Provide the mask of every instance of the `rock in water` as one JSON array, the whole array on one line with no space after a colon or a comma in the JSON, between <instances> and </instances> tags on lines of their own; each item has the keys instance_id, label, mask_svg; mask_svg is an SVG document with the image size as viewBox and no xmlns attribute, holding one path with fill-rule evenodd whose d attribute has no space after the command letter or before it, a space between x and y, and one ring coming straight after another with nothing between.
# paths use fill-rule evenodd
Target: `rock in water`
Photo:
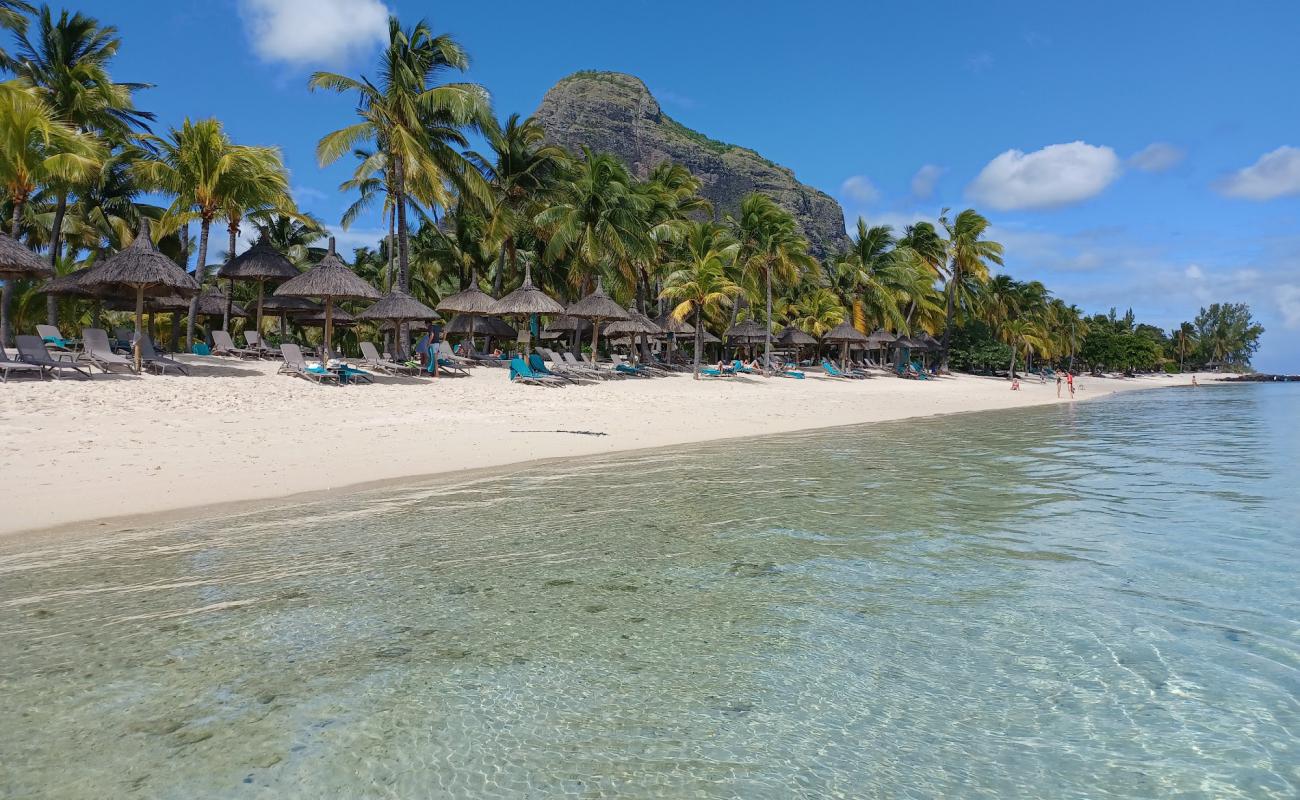
<instances>
[{"instance_id":1,"label":"rock in water","mask_svg":"<svg viewBox=\"0 0 1300 800\"><path fill-rule=\"evenodd\" d=\"M583 145L618 156L639 176L644 178L654 166L667 160L686 166L702 181L702 192L721 213L735 213L743 196L755 191L766 193L794 215L809 241L813 255L824 257L848 246L843 210L831 196L799 182L791 170L773 163L752 150L714 140L677 122L665 114L642 80L622 73L583 71L564 78L547 92L535 115L551 140L577 153Z\"/></svg>"}]
</instances>

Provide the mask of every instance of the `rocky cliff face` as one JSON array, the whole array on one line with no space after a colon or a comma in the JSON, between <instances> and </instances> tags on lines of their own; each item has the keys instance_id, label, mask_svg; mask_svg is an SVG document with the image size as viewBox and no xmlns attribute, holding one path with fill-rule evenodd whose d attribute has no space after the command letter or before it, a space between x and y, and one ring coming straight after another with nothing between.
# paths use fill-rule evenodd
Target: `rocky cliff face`
<instances>
[{"instance_id":1,"label":"rocky cliff face","mask_svg":"<svg viewBox=\"0 0 1300 800\"><path fill-rule=\"evenodd\" d=\"M792 171L771 162L752 150L712 140L666 116L643 82L634 76L607 72L580 72L563 79L548 91L535 115L551 140L577 152L582 144L619 156L642 178L656 165L667 160L687 166L703 182L702 192L721 213L734 213L744 195L756 191L766 193L794 215L811 244L812 253L821 257L842 249L847 243L842 208L831 196L797 181Z\"/></svg>"}]
</instances>

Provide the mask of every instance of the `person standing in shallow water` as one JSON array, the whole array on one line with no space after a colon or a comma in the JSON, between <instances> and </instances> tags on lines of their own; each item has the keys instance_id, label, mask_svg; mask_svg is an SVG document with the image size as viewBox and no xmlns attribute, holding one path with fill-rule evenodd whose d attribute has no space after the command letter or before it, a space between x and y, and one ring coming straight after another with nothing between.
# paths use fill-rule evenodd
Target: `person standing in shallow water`
<instances>
[{"instance_id":1,"label":"person standing in shallow water","mask_svg":"<svg viewBox=\"0 0 1300 800\"><path fill-rule=\"evenodd\" d=\"M1197 388L1199 384L1198 383L1197 378L1194 373L1191 378L1191 385L1193 388Z\"/></svg>"}]
</instances>

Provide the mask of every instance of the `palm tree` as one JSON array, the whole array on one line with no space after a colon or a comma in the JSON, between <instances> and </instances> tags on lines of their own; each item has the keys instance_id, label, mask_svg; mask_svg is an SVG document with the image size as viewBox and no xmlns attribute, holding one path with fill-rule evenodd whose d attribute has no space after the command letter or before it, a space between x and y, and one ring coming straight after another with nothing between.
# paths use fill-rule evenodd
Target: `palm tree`
<instances>
[{"instance_id":1,"label":"palm tree","mask_svg":"<svg viewBox=\"0 0 1300 800\"><path fill-rule=\"evenodd\" d=\"M1026 353L1026 361L1034 349L1043 350L1046 346L1041 328L1037 324L1027 319L1019 318L1006 321L999 328L999 338L1011 347L1011 360L1008 373L1008 380L1013 380L1015 376L1015 367L1018 352L1022 350Z\"/></svg>"},{"instance_id":2,"label":"palm tree","mask_svg":"<svg viewBox=\"0 0 1300 800\"><path fill-rule=\"evenodd\" d=\"M517 236L534 228L534 217L541 210L546 199L555 193L557 180L567 165L569 156L563 148L545 142L545 132L535 118L521 120L518 114L511 114L503 127L493 119L483 132L491 151L486 157L475 154L470 156L488 180L492 193L492 201L485 215L488 222L486 234L492 241L500 243L500 254L494 278L494 292L499 295L504 287L505 268L507 264L512 275L517 273Z\"/></svg>"},{"instance_id":3,"label":"palm tree","mask_svg":"<svg viewBox=\"0 0 1300 800\"><path fill-rule=\"evenodd\" d=\"M165 137L147 135L143 138L152 149L152 155L142 151L142 158L134 164L135 173L146 187L169 194L174 197L158 227L161 233L174 231L192 222L198 222L200 227L196 276L201 281L206 268L210 230L213 220L229 211L230 205L250 183L276 182L271 175L281 162L278 149L234 144L225 133L220 122L214 119L192 121L187 118L180 129L171 129ZM196 303L192 301L187 323L187 348L193 347Z\"/></svg>"},{"instance_id":4,"label":"palm tree","mask_svg":"<svg viewBox=\"0 0 1300 800\"><path fill-rule=\"evenodd\" d=\"M20 224L26 205L38 188L60 181L74 181L91 173L103 160L103 150L94 139L59 122L50 108L35 91L16 82L0 83L0 187L11 206L10 232L16 239L20 234ZM0 306L0 347L8 342L8 306L12 291L11 281L5 281Z\"/></svg>"},{"instance_id":5,"label":"palm tree","mask_svg":"<svg viewBox=\"0 0 1300 800\"><path fill-rule=\"evenodd\" d=\"M271 213L287 217L299 216L290 194L288 175L278 148L247 148L241 169L231 171L221 186L222 209L227 225L228 238L227 261L235 257L242 222L246 214L267 215ZM222 321L222 330L228 330L230 310L234 299L233 284L231 280L232 287L228 293Z\"/></svg>"},{"instance_id":6,"label":"palm tree","mask_svg":"<svg viewBox=\"0 0 1300 800\"><path fill-rule=\"evenodd\" d=\"M692 315L695 332L693 363L693 378L699 380L702 345L703 316L706 311L731 304L734 297L740 293L740 287L726 277L728 263L735 258L738 245L728 239L725 231L714 223L693 223L683 242L683 257L672 264L673 270L667 277L660 297L678 302L672 313L679 322Z\"/></svg>"},{"instance_id":7,"label":"palm tree","mask_svg":"<svg viewBox=\"0 0 1300 800\"><path fill-rule=\"evenodd\" d=\"M1187 356L1195 351L1199 343L1195 326L1190 322L1183 322L1173 333L1174 347L1179 359L1179 373L1183 372L1185 368L1185 360Z\"/></svg>"},{"instance_id":8,"label":"palm tree","mask_svg":"<svg viewBox=\"0 0 1300 800\"><path fill-rule=\"evenodd\" d=\"M24 0L0 0L0 27L19 35L25 34L28 23L27 15L34 13L34 7ZM0 68L13 70L11 58L5 50L0 46Z\"/></svg>"},{"instance_id":9,"label":"palm tree","mask_svg":"<svg viewBox=\"0 0 1300 800\"><path fill-rule=\"evenodd\" d=\"M820 357L823 337L831 330L843 322L846 315L846 311L839 298L834 292L826 288L819 288L810 292L795 304L792 310L792 318L791 323L818 340L818 356Z\"/></svg>"},{"instance_id":10,"label":"palm tree","mask_svg":"<svg viewBox=\"0 0 1300 800\"><path fill-rule=\"evenodd\" d=\"M916 307L910 297L917 256L910 250L897 247L890 226L869 226L859 217L856 233L852 236L849 250L836 261L828 265L827 274L830 286L835 289L842 303L851 310L853 325L865 334L871 325L903 329L908 321L902 310L905 301Z\"/></svg>"},{"instance_id":11,"label":"palm tree","mask_svg":"<svg viewBox=\"0 0 1300 800\"><path fill-rule=\"evenodd\" d=\"M808 243L801 233L793 217L769 197L760 193L752 193L741 201L738 217L727 216L728 222L739 245L738 263L742 270L761 279L764 285L766 332L764 340L764 371L768 372L770 365L772 313L772 286L774 278L789 283L795 283L803 273L816 265L816 261L807 252Z\"/></svg>"},{"instance_id":12,"label":"palm tree","mask_svg":"<svg viewBox=\"0 0 1300 800\"><path fill-rule=\"evenodd\" d=\"M148 88L147 84L114 82L107 70L121 43L114 26L102 26L92 17L62 11L56 22L46 5L39 11L34 37L22 32L16 37L18 46L13 63L14 71L21 81L33 87L61 122L83 133L104 137L109 141L122 141L135 129L146 128L154 114L136 109L132 95L137 90ZM57 182L49 187L56 199L49 244L51 265L57 265L62 253L63 226L70 196L75 187L68 182ZM48 324L57 325L57 298L49 296L47 308Z\"/></svg>"},{"instance_id":13,"label":"palm tree","mask_svg":"<svg viewBox=\"0 0 1300 800\"><path fill-rule=\"evenodd\" d=\"M569 262L569 283L576 289L584 288L605 265L624 274L631 270L626 266L650 247L646 220L650 198L636 188L636 183L622 162L610 154L596 153L584 146L582 158L559 184L554 202L536 216L535 221L548 237L543 256L548 263Z\"/></svg>"},{"instance_id":14,"label":"palm tree","mask_svg":"<svg viewBox=\"0 0 1300 800\"><path fill-rule=\"evenodd\" d=\"M253 224L266 233L268 241L274 249L282 254L297 267L304 269L324 256L326 249L316 245L327 236L323 223L311 214L301 213L292 215L271 211L256 211L248 215Z\"/></svg>"},{"instance_id":15,"label":"palm tree","mask_svg":"<svg viewBox=\"0 0 1300 800\"><path fill-rule=\"evenodd\" d=\"M948 219L948 210L944 209L939 220L947 234L947 272L945 325L941 347L941 371L948 372L949 349L959 291L971 284L976 285L982 284L988 277L990 263L1001 265L1003 249L1001 244L983 239L990 224L987 219L973 209L966 209L952 219Z\"/></svg>"},{"instance_id":16,"label":"palm tree","mask_svg":"<svg viewBox=\"0 0 1300 800\"><path fill-rule=\"evenodd\" d=\"M366 161L353 179L382 174L386 193L396 220L399 287L409 291L409 234L407 212L409 202L432 202L447 208L451 200L444 187L448 183L488 204L490 200L486 182L461 151L469 145L462 132L465 127L482 127L490 116L487 92L480 86L468 83L433 84L436 77L449 70L464 72L468 67L468 55L449 35L435 35L423 20L409 30L403 30L397 17L390 17L388 45L382 54L378 84L365 77L355 78L319 71L310 77L309 88L357 93L359 122L326 135L318 143L317 156L321 166L328 165L363 143L372 143L374 157Z\"/></svg>"}]
</instances>

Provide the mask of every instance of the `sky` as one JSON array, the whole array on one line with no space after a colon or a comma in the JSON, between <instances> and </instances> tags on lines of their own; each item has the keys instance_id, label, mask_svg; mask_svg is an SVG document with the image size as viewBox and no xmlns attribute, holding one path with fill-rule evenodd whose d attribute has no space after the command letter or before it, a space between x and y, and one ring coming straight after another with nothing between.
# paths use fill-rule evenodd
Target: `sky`
<instances>
[{"instance_id":1,"label":"sky","mask_svg":"<svg viewBox=\"0 0 1300 800\"><path fill-rule=\"evenodd\" d=\"M1261 370L1300 372L1300 109L1293 83L1300 70L1300 3L1098 2L931 2L921 14L911 3L851 2L518 2L433 4L404 0L172 0L166 3L83 0L71 6L118 27L125 41L113 72L117 79L154 83L137 101L159 115L158 128L177 125L185 118L219 117L237 142L282 147L299 205L334 226L351 198L337 190L351 165L318 166L315 141L352 120L351 98L307 91L306 78L316 69L370 73L391 12L409 24L421 18L462 42L473 62L467 77L489 89L497 116L532 113L551 84L580 68L622 71L642 77L671 117L712 137L752 148L841 201L850 229L858 219L897 227L938 216L941 209L975 207L993 222L990 237L1006 245L1006 271L1019 279L1036 279L1090 313L1132 307L1141 320L1171 328L1210 302L1248 302L1267 331L1254 365ZM339 232L341 249L373 243L383 235L376 216Z\"/></svg>"}]
</instances>

